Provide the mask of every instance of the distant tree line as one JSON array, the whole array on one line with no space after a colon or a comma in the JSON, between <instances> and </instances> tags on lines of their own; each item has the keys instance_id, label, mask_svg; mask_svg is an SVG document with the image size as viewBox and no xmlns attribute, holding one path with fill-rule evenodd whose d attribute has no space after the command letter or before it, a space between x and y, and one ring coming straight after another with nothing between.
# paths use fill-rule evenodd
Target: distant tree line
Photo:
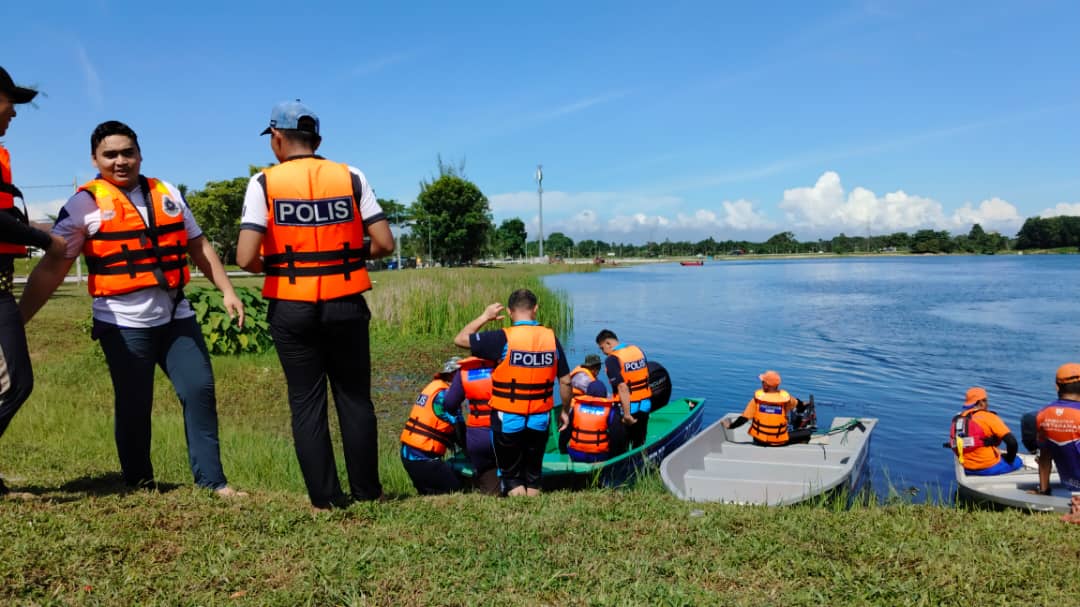
<instances>
[{"instance_id":1,"label":"distant tree line","mask_svg":"<svg viewBox=\"0 0 1080 607\"><path fill-rule=\"evenodd\" d=\"M560 231L546 235L543 250L547 257L580 258L738 255L742 254L857 253L907 252L914 253L966 253L989 254L1009 249L1080 247L1080 217L1028 218L1014 240L975 224L966 235L928 229L879 235L851 236L842 233L830 239L799 241L791 231L780 232L763 241L706 239L695 242L667 240L637 244L588 239L576 242ZM453 167L438 159L437 176L421 182L416 201L406 205L390 199L378 199L385 215L399 236L398 249L403 258L416 258L448 265L459 265L486 258L504 259L539 256L540 248L538 240L528 241L524 220L514 217L494 224L488 200L479 187L465 177L463 163ZM227 263L233 263L244 194L248 179L261 168L252 166L247 177L208 182L202 190L188 192L188 187L180 185L199 224Z\"/></svg>"}]
</instances>

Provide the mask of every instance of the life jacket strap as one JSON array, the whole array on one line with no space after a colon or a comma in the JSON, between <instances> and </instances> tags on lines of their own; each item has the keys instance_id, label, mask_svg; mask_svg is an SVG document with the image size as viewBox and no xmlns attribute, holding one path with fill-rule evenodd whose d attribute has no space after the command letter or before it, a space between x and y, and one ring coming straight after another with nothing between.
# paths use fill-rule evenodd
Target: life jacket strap
<instances>
[{"instance_id":1,"label":"life jacket strap","mask_svg":"<svg viewBox=\"0 0 1080 607\"><path fill-rule=\"evenodd\" d=\"M425 424L419 421L414 418L410 418L405 425L405 429L410 432L416 434L432 439L448 447L452 446L452 441L448 435L439 431L435 428Z\"/></svg>"}]
</instances>

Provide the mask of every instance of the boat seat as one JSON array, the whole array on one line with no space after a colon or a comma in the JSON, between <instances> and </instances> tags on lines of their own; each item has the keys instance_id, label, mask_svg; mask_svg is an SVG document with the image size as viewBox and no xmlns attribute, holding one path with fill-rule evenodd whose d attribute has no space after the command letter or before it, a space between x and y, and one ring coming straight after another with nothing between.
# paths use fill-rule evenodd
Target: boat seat
<instances>
[{"instance_id":1,"label":"boat seat","mask_svg":"<svg viewBox=\"0 0 1080 607\"><path fill-rule=\"evenodd\" d=\"M769 479L767 484L760 481L741 478L732 478L696 470L687 472L685 479L685 495L692 500L702 500L723 501L735 503L776 503L782 501L796 501L816 487L820 487L822 483L811 483L805 480L795 481Z\"/></svg>"}]
</instances>

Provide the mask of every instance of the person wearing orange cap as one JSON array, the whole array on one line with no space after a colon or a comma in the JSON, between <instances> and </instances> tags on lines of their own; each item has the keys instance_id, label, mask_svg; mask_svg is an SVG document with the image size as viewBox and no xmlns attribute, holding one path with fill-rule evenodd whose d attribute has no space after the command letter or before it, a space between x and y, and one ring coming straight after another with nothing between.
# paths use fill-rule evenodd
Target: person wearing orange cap
<instances>
[{"instance_id":1,"label":"person wearing orange cap","mask_svg":"<svg viewBox=\"0 0 1080 607\"><path fill-rule=\"evenodd\" d=\"M1018 442L1009 429L997 414L988 409L988 398L986 390L981 387L972 387L966 391L963 410L953 418L950 430L950 441L944 445L954 452L968 475L988 476L1008 473L1020 469L1023 465L1021 458L1017 456ZM1006 452L1003 457L998 448L1001 443L1006 444Z\"/></svg>"},{"instance_id":2,"label":"person wearing orange cap","mask_svg":"<svg viewBox=\"0 0 1080 607\"><path fill-rule=\"evenodd\" d=\"M792 410L802 413L806 408L806 404L779 388L781 381L779 373L773 370L768 370L758 376L762 386L747 404L742 414L733 420L725 419L721 424L726 428L737 428L749 421L751 426L748 432L755 444L766 446L779 446L808 442L812 433L811 428L789 429L788 416Z\"/></svg>"},{"instance_id":3,"label":"person wearing orange cap","mask_svg":"<svg viewBox=\"0 0 1080 607\"><path fill-rule=\"evenodd\" d=\"M1074 492L1080 491L1080 363L1067 363L1059 368L1056 375L1058 399L1042 408L1037 415L1037 440L1039 451L1038 457L1040 482L1038 492L1049 495L1051 490L1050 482L1051 464L1056 465L1061 483ZM1072 522L1080 522L1080 515L1074 507Z\"/></svg>"}]
</instances>

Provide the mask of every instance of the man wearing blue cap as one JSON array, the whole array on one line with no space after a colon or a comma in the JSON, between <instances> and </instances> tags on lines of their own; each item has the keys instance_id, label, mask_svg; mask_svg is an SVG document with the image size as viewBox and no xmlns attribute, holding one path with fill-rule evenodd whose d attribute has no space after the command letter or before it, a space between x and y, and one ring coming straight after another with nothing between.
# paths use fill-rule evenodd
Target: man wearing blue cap
<instances>
[{"instance_id":1,"label":"man wearing blue cap","mask_svg":"<svg viewBox=\"0 0 1080 607\"><path fill-rule=\"evenodd\" d=\"M247 188L237 250L237 262L246 270L265 273L263 294L269 301L268 314L271 334L286 377L296 452L312 505L319 510L345 505L352 500L376 500L383 494L378 472L377 426L370 388L369 311L363 293L371 288L365 261L392 254L395 245L389 225L362 171L314 155L321 142L318 116L299 100L276 105L263 135L270 135L270 146L279 163L252 177ZM338 478L328 427L327 378L333 390L351 491L345 495Z\"/></svg>"},{"instance_id":2,"label":"man wearing blue cap","mask_svg":"<svg viewBox=\"0 0 1080 607\"><path fill-rule=\"evenodd\" d=\"M22 198L22 194L12 182L10 154L4 146L0 144L0 437L15 414L30 395L33 387L33 376L23 324L12 290L14 275L14 258L27 256L27 245L58 252L64 249L64 240L32 226L14 203L15 197ZM30 103L37 94L36 90L17 86L6 70L0 67L0 136L5 135L10 122L16 115L16 105ZM0 497L10 493L0 478Z\"/></svg>"}]
</instances>

